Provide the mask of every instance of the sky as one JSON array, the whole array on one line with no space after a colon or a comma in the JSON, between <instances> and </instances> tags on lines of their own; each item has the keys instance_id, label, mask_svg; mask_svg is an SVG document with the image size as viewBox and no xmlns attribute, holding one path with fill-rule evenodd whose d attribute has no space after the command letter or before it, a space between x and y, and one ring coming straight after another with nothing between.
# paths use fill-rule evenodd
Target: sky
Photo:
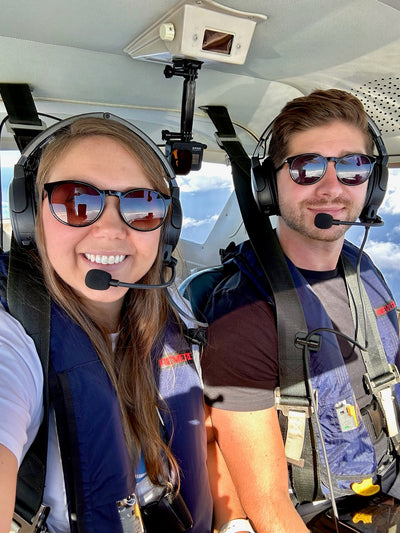
<instances>
[{"instance_id":1,"label":"sky","mask_svg":"<svg viewBox=\"0 0 400 533\"><path fill-rule=\"evenodd\" d=\"M388 188L383 204L379 210L379 214L382 218L385 225L381 227L371 228L365 248L365 250L374 261L383 274L394 295L396 303L400 308L400 169L390 169ZM347 234L347 238L356 244L360 246L365 231L361 228L352 227Z\"/></svg>"},{"instance_id":2,"label":"sky","mask_svg":"<svg viewBox=\"0 0 400 533\"><path fill-rule=\"evenodd\" d=\"M184 214L182 237L202 244L208 235L232 190L232 180L230 167L223 165L203 164L201 171L193 173L188 176L182 176L178 178ZM400 308L400 169L390 169L387 194L379 212L384 221L384 226L370 229L369 235L366 245L365 250L371 257L384 276L393 293L396 303ZM9 160L2 151L1 159L2 175L1 173L3 212L3 216L8 218L8 184L12 175L12 168L17 156L16 151ZM355 244L360 245L364 236L364 229L359 227L353 227L346 233L346 238Z\"/></svg>"}]
</instances>

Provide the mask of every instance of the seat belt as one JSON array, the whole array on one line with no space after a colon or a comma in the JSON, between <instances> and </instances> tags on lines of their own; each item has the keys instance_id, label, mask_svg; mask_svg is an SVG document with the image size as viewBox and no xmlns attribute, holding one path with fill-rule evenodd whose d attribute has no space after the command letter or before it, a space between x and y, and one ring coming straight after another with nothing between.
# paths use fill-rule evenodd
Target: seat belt
<instances>
[{"instance_id":1,"label":"seat belt","mask_svg":"<svg viewBox=\"0 0 400 533\"><path fill-rule=\"evenodd\" d=\"M279 371L279 390L276 391L277 409L281 411L287 421L285 440L285 451L288 462L292 465L292 482L299 501L311 501L324 498L320 492L319 473L320 465L315 443L311 433L311 426L314 426L311 404L304 377L299 381L299 376L305 376L304 359L304 346L308 331L302 308L285 258L269 219L260 212L253 197L251 185L250 159L237 136L226 106L202 106L201 109L207 113L217 129L215 136L218 144L228 154L232 167L232 175L236 194L245 227L254 251L271 289L276 307ZM315 336L308 345L309 349L319 349L319 336Z\"/></svg>"},{"instance_id":2,"label":"seat belt","mask_svg":"<svg viewBox=\"0 0 400 533\"><path fill-rule=\"evenodd\" d=\"M44 287L42 276L29 253L21 248L12 236L11 242L7 288L7 299L10 312L23 326L28 334L34 341L43 369L44 386L43 393L44 416L36 438L27 452L18 471L16 502L13 521L21 527L18 531L22 533L46 531L44 524L50 509L42 505L46 473L48 434L48 420L49 404L48 377L50 318L50 300L47 292Z\"/></svg>"}]
</instances>

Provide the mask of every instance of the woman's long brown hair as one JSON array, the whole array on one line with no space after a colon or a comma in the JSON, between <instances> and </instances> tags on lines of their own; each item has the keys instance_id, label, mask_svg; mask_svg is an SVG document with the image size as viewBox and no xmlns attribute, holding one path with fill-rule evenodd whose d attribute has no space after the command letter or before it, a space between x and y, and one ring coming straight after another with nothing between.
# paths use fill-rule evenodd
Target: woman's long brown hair
<instances>
[{"instance_id":1,"label":"woman's long brown hair","mask_svg":"<svg viewBox=\"0 0 400 533\"><path fill-rule=\"evenodd\" d=\"M38 194L38 213L36 221L36 241L46 284L51 296L88 335L117 392L128 448L136 462L143 452L147 473L154 484L170 485L179 483L179 473L177 463L169 447L160 436L158 410L161 406L151 358L152 347L160 343L169 312L169 307L166 296L162 290L129 290L126 294L120 320L119 336L116 351L112 349L109 333L93 321L83 306L78 294L57 275L49 260L46 252L42 219L42 202L43 188L55 163L72 145L89 136L107 136L125 146L141 166L152 187L161 192L170 194L165 172L156 154L140 137L123 125L115 121L97 118L82 118L72 123L66 130L59 133L45 148L41 157L36 182ZM159 284L163 267L161 255L162 236L158 256L150 271L138 282L146 284Z\"/></svg>"}]
</instances>

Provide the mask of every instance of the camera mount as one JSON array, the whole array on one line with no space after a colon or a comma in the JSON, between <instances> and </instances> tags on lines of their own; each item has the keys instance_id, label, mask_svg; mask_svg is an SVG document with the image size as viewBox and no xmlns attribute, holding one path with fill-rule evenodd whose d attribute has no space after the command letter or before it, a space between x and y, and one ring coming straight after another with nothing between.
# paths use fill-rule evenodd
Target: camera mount
<instances>
[{"instance_id":1,"label":"camera mount","mask_svg":"<svg viewBox=\"0 0 400 533\"><path fill-rule=\"evenodd\" d=\"M191 170L199 170L201 166L203 151L207 146L201 143L192 141L192 130L194 113L196 82L198 71L201 68L202 62L197 60L185 58L173 58L173 65L167 65L164 70L164 74L166 78L171 78L174 76L180 76L184 78L181 111L181 128L180 132L171 132L167 130L162 130L162 139L167 141L166 144L165 154L170 162L176 174L184 175L188 174Z\"/></svg>"}]
</instances>

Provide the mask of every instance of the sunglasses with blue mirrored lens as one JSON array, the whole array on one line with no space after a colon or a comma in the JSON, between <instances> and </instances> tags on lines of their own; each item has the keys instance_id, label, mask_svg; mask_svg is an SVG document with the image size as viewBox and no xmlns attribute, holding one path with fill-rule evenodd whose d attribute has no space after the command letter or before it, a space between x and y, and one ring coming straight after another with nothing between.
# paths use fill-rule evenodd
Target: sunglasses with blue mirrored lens
<instances>
[{"instance_id":1,"label":"sunglasses with blue mirrored lens","mask_svg":"<svg viewBox=\"0 0 400 533\"><path fill-rule=\"evenodd\" d=\"M48 196L50 209L54 217L61 223L75 227L84 227L93 224L101 215L104 209L106 196L113 196L118 197L120 214L125 223L132 228L139 231L152 231L160 227L166 219L171 198L155 190L143 188L134 189L123 192L112 190L101 190L94 186L80 181L59 181L44 184L44 189Z\"/></svg>"},{"instance_id":2,"label":"sunglasses with blue mirrored lens","mask_svg":"<svg viewBox=\"0 0 400 533\"><path fill-rule=\"evenodd\" d=\"M324 175L327 169L328 162L332 160L335 164L336 174L339 181L346 185L352 186L359 185L367 181L371 174L377 158L372 156L361 154L349 154L342 157L327 157L317 154L300 154L286 159L283 163L276 171L280 170L286 163L289 165L289 172L291 177L294 182L300 185L309 185L317 183Z\"/></svg>"}]
</instances>

